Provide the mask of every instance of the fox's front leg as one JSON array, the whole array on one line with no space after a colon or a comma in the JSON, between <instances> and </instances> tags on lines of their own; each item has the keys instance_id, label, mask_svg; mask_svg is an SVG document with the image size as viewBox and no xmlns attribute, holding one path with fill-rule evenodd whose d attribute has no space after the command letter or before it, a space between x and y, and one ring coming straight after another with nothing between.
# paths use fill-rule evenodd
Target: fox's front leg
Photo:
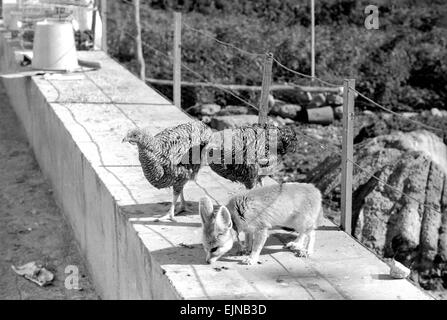
<instances>
[{"instance_id":1,"label":"fox's front leg","mask_svg":"<svg viewBox=\"0 0 447 320\"><path fill-rule=\"evenodd\" d=\"M252 250L253 242L253 234L249 232L245 232L245 254L247 255L251 254Z\"/></svg>"},{"instance_id":2,"label":"fox's front leg","mask_svg":"<svg viewBox=\"0 0 447 320\"><path fill-rule=\"evenodd\" d=\"M304 233L300 233L295 241L294 241L287 243L285 247L288 248L296 253L298 257L308 257L313 254L315 241L315 230L311 230L311 231Z\"/></svg>"},{"instance_id":3,"label":"fox's front leg","mask_svg":"<svg viewBox=\"0 0 447 320\"><path fill-rule=\"evenodd\" d=\"M314 252L315 242L315 237L316 233L315 230L313 230L309 232L308 235L309 240L307 246L307 250L309 257L311 254L312 256Z\"/></svg>"},{"instance_id":4,"label":"fox's front leg","mask_svg":"<svg viewBox=\"0 0 447 320\"><path fill-rule=\"evenodd\" d=\"M267 239L268 235L268 229L262 229L253 233L253 237L252 250L250 255L248 258L244 259L242 263L245 264L252 265L257 263L258 262L260 253Z\"/></svg>"},{"instance_id":5,"label":"fox's front leg","mask_svg":"<svg viewBox=\"0 0 447 320\"><path fill-rule=\"evenodd\" d=\"M236 254L239 256L243 255L245 254L245 250L244 245L243 246L241 239L240 241L239 233L235 233L235 235L234 236L237 243L238 249Z\"/></svg>"}]
</instances>

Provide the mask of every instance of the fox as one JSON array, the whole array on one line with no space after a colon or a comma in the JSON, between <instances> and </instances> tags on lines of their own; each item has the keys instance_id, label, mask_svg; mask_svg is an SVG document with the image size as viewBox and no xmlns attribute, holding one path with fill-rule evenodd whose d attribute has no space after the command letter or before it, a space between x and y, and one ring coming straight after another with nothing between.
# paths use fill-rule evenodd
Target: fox
<instances>
[{"instance_id":1,"label":"fox","mask_svg":"<svg viewBox=\"0 0 447 320\"><path fill-rule=\"evenodd\" d=\"M257 263L262 249L268 237L269 230L277 227L297 232L297 238L284 246L293 251L300 257L307 257L313 254L315 243L315 230L319 225L323 214L322 197L321 193L313 184L299 183L286 183L279 185L270 185L243 192L231 198L226 206L220 206L215 210L211 199L207 197L201 198L199 204L199 213L202 223L202 242L206 255L206 262L211 265L233 248L234 242L238 243L240 251L248 256L242 262L243 264L252 265ZM243 246L239 238L241 231L245 236L245 246Z\"/></svg>"}]
</instances>

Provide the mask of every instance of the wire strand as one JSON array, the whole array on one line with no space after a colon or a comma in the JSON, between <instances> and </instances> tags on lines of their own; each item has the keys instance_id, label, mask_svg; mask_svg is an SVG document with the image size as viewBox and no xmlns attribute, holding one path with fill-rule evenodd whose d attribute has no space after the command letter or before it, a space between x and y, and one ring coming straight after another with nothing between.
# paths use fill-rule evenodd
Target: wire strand
<instances>
[{"instance_id":1,"label":"wire strand","mask_svg":"<svg viewBox=\"0 0 447 320\"><path fill-rule=\"evenodd\" d=\"M260 109L254 105L241 97L230 90L222 88L218 88L221 90L231 95L240 101L256 110ZM188 66L183 63L181 63L182 68L190 72L204 81L204 82L212 84L212 82L208 81L206 77L195 71ZM160 54L169 59L172 64L173 62L173 57L172 57L165 53L142 41L143 46ZM128 36L133 38L135 41L135 37L133 35L126 31L124 31Z\"/></svg>"},{"instance_id":2,"label":"wire strand","mask_svg":"<svg viewBox=\"0 0 447 320\"><path fill-rule=\"evenodd\" d=\"M214 37L211 33L201 30L195 28L183 22L183 25L192 31L193 31L202 35L220 44L238 51L244 54L249 55L253 57L262 57L265 55L257 53L248 51L244 49L242 49L230 43L226 42L225 42Z\"/></svg>"},{"instance_id":3,"label":"wire strand","mask_svg":"<svg viewBox=\"0 0 447 320\"><path fill-rule=\"evenodd\" d=\"M351 159L346 160L354 165L354 166L370 176L374 179L409 199L415 201L420 205L441 214L441 212L430 206L405 193L397 188L389 184L375 175L375 174L367 170ZM220 44L238 51L244 54L254 57L260 57L264 55L242 49L230 43L216 39L213 35L208 32L201 30L195 28L186 23L182 24L190 30L200 34ZM282 68L298 76L317 81L331 87L340 87L341 85L334 84L321 79L317 77L305 74L287 67L278 60L277 58L272 59ZM317 144L323 149L329 151L333 151L336 149L335 153L339 156L341 156L340 147L333 146L329 146L305 134L298 131L299 135L315 144ZM403 117L401 115L383 106L362 94L350 86L348 90L351 90L369 102L385 111L400 117ZM172 63L173 58L167 54L142 41L143 46L166 57ZM182 63L181 67L190 72L204 81L210 83L204 76ZM244 103L258 110L258 108L229 90L220 88L223 91L228 93ZM405 118L407 120L414 123L429 129L439 131L444 133L444 130L427 125L411 119ZM124 32L135 40L134 36L125 30ZM203 190L203 188L196 182L197 186ZM132 4L124 0L123 3Z\"/></svg>"},{"instance_id":4,"label":"wire strand","mask_svg":"<svg viewBox=\"0 0 447 320\"><path fill-rule=\"evenodd\" d=\"M340 85L334 84L318 78L318 77L313 76L302 73L287 67L278 60L275 58L272 59L281 67L286 70L299 76L313 80L315 80L332 87L340 87L343 85Z\"/></svg>"},{"instance_id":5,"label":"wire strand","mask_svg":"<svg viewBox=\"0 0 447 320\"><path fill-rule=\"evenodd\" d=\"M347 159L348 162L352 163L352 164L363 172L367 174L379 182L392 189L402 195L416 202L420 205L421 205L441 215L443 214L438 210L434 208L433 207L421 202L415 198L405 193L397 188L393 186L392 186L383 180L379 178L373 173L366 169L365 169L355 162L350 159Z\"/></svg>"},{"instance_id":6,"label":"wire strand","mask_svg":"<svg viewBox=\"0 0 447 320\"><path fill-rule=\"evenodd\" d=\"M415 198L409 195L395 187L390 185L382 179L378 178L375 174L366 169L365 169L360 165L354 161L348 158L347 161L351 163L356 167L373 178L374 179L397 192L402 195L418 203L418 204L436 212L442 215L442 213L438 210L434 208L433 207L421 202ZM328 151L332 151L328 149L331 147L319 142L312 138L302 133L298 132L300 135L318 144L324 149ZM341 156L341 152L336 152L337 155Z\"/></svg>"}]
</instances>

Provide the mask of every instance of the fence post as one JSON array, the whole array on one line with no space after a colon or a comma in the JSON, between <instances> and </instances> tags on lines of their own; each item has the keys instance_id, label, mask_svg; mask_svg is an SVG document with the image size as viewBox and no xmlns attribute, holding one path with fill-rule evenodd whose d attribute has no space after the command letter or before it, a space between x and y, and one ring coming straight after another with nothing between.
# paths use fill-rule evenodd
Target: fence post
<instances>
[{"instance_id":1,"label":"fence post","mask_svg":"<svg viewBox=\"0 0 447 320\"><path fill-rule=\"evenodd\" d=\"M181 109L181 31L182 25L181 16L181 12L174 12L174 47L173 49L174 53L173 74L174 78L173 91L173 95L174 105Z\"/></svg>"},{"instance_id":2,"label":"fence post","mask_svg":"<svg viewBox=\"0 0 447 320\"><path fill-rule=\"evenodd\" d=\"M266 53L264 61L263 74L262 85L262 89L259 110L259 124L263 125L267 123L267 119L269 111L268 98L270 93L270 89L272 77L273 55L272 53Z\"/></svg>"},{"instance_id":3,"label":"fence post","mask_svg":"<svg viewBox=\"0 0 447 320\"><path fill-rule=\"evenodd\" d=\"M342 190L341 201L341 227L346 233L351 234L352 232L352 189L353 167L352 163L348 160L353 160L354 118L354 92L348 88L350 87L355 90L355 80L353 79L344 80L343 114L343 131L342 154L342 177L341 186Z\"/></svg>"},{"instance_id":4,"label":"fence post","mask_svg":"<svg viewBox=\"0 0 447 320\"><path fill-rule=\"evenodd\" d=\"M106 53L108 52L107 41L107 0L100 0L100 9L102 28L102 29L101 49Z\"/></svg>"},{"instance_id":5,"label":"fence post","mask_svg":"<svg viewBox=\"0 0 447 320\"><path fill-rule=\"evenodd\" d=\"M135 42L136 40L136 51L138 63L139 63L140 75L141 80L145 81L146 73L145 62L143 52L142 38L142 34L140 18L140 0L133 0L135 12L135 20L136 30L137 32Z\"/></svg>"},{"instance_id":6,"label":"fence post","mask_svg":"<svg viewBox=\"0 0 447 320\"><path fill-rule=\"evenodd\" d=\"M98 6L98 0L94 0L93 4L92 19L92 24L91 28L92 34L93 39L92 39L94 51L96 48L96 28L97 22L96 18Z\"/></svg>"},{"instance_id":7,"label":"fence post","mask_svg":"<svg viewBox=\"0 0 447 320\"><path fill-rule=\"evenodd\" d=\"M314 81L315 73L315 4L314 0L311 0L311 71L312 81Z\"/></svg>"}]
</instances>

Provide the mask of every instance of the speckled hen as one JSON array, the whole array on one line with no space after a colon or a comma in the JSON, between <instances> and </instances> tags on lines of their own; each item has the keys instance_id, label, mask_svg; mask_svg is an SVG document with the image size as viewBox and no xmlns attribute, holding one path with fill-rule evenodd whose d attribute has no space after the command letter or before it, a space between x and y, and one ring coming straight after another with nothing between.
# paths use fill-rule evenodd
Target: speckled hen
<instances>
[{"instance_id":1,"label":"speckled hen","mask_svg":"<svg viewBox=\"0 0 447 320\"><path fill-rule=\"evenodd\" d=\"M164 216L157 220L164 220L168 219L174 221L175 209L175 205L180 195L181 201L181 211L185 209L185 202L183 192L183 188L187 181L195 178L201 166L201 152L211 138L212 132L206 125L199 121L194 121L166 129L153 136L149 132L148 128L138 129L131 129L122 141L137 145L139 154L139 160L141 164L143 172L146 178L152 185L158 189L173 187L173 199L169 212Z\"/></svg>"},{"instance_id":2,"label":"speckled hen","mask_svg":"<svg viewBox=\"0 0 447 320\"><path fill-rule=\"evenodd\" d=\"M266 175L271 175L284 154L295 151L297 143L296 133L290 127L284 127L280 128L270 124L262 125L256 124L214 133L208 147L208 163L212 170L221 176L231 181L242 183L247 189L251 189L258 184L262 185L262 177ZM228 142L231 134L231 146L230 148ZM276 150L270 149L276 145Z\"/></svg>"}]
</instances>

